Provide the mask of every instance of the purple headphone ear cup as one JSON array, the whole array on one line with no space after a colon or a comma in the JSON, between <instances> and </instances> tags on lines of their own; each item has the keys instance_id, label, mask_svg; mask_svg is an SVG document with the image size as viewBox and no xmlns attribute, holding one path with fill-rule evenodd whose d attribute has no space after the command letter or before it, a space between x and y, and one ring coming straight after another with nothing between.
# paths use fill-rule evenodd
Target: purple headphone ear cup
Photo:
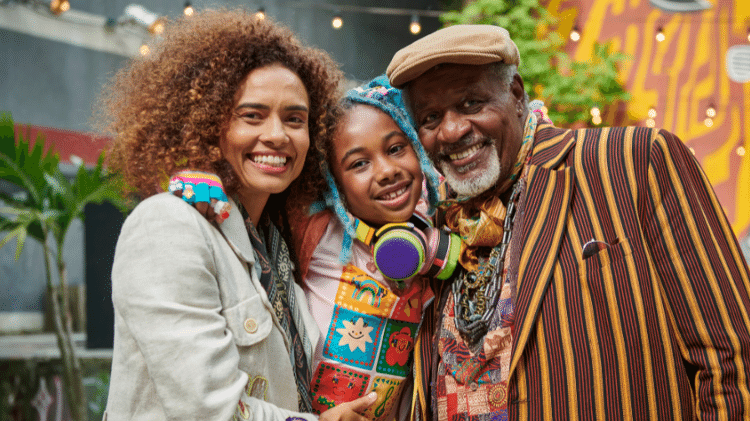
<instances>
[{"instance_id":1,"label":"purple headphone ear cup","mask_svg":"<svg viewBox=\"0 0 750 421\"><path fill-rule=\"evenodd\" d=\"M408 279L420 272L425 259L425 254L427 247L427 238L421 231L405 224L389 224L378 230L378 237L373 246L373 257L377 267L385 277L396 281Z\"/></svg>"}]
</instances>

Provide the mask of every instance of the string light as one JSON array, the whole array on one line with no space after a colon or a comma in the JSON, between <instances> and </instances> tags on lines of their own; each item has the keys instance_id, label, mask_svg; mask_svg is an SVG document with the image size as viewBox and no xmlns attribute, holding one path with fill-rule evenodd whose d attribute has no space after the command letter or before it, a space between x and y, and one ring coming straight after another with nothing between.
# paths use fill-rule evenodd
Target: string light
<instances>
[{"instance_id":1,"label":"string light","mask_svg":"<svg viewBox=\"0 0 750 421\"><path fill-rule=\"evenodd\" d=\"M263 7L259 7L255 14L256 19L261 20L265 19L266 13L265 15L265 10Z\"/></svg>"},{"instance_id":2,"label":"string light","mask_svg":"<svg viewBox=\"0 0 750 421\"><path fill-rule=\"evenodd\" d=\"M743 146L739 146L736 150L737 155L740 156L744 156L746 152L746 150Z\"/></svg>"},{"instance_id":3,"label":"string light","mask_svg":"<svg viewBox=\"0 0 750 421\"><path fill-rule=\"evenodd\" d=\"M704 120L704 123L706 127L712 127L713 125L713 119L709 117Z\"/></svg>"},{"instance_id":4,"label":"string light","mask_svg":"<svg viewBox=\"0 0 750 421\"><path fill-rule=\"evenodd\" d=\"M139 24L146 28L150 33L156 35L161 34L164 30L164 24L165 18L160 16L140 5L136 4L130 4L125 9L121 20L126 21L131 21Z\"/></svg>"},{"instance_id":5,"label":"string light","mask_svg":"<svg viewBox=\"0 0 750 421\"><path fill-rule=\"evenodd\" d=\"M650 118L646 120L646 126L650 128L654 128L655 126L655 120Z\"/></svg>"},{"instance_id":6,"label":"string light","mask_svg":"<svg viewBox=\"0 0 750 421\"><path fill-rule=\"evenodd\" d=\"M192 16L194 13L194 9L191 4L190 2L186 2L184 6L183 12L185 16Z\"/></svg>"},{"instance_id":7,"label":"string light","mask_svg":"<svg viewBox=\"0 0 750 421\"><path fill-rule=\"evenodd\" d=\"M577 42L579 41L581 37L578 27L574 25L570 33L570 38L573 42Z\"/></svg>"},{"instance_id":8,"label":"string light","mask_svg":"<svg viewBox=\"0 0 750 421\"><path fill-rule=\"evenodd\" d=\"M419 34L420 33L422 28L417 15L413 14L411 18L411 20L409 28L411 33L415 35Z\"/></svg>"},{"instance_id":9,"label":"string light","mask_svg":"<svg viewBox=\"0 0 750 421\"><path fill-rule=\"evenodd\" d=\"M665 39L666 38L662 27L659 27L655 38L656 38L656 41L661 42L663 42Z\"/></svg>"},{"instance_id":10,"label":"string light","mask_svg":"<svg viewBox=\"0 0 750 421\"><path fill-rule=\"evenodd\" d=\"M340 29L343 25L343 20L341 16L339 15L335 15L332 20L331 23L331 24L334 29Z\"/></svg>"},{"instance_id":11,"label":"string light","mask_svg":"<svg viewBox=\"0 0 750 421\"><path fill-rule=\"evenodd\" d=\"M140 46L139 51L142 56L147 56L150 52L150 48L145 44L144 44Z\"/></svg>"},{"instance_id":12,"label":"string light","mask_svg":"<svg viewBox=\"0 0 750 421\"><path fill-rule=\"evenodd\" d=\"M714 118L716 115L716 110L713 105L712 103L706 110L706 116L709 118Z\"/></svg>"},{"instance_id":13,"label":"string light","mask_svg":"<svg viewBox=\"0 0 750 421\"><path fill-rule=\"evenodd\" d=\"M600 109L596 106L595 106L591 108L590 113L592 117L592 121L595 125L599 125L602 121L601 117L601 113Z\"/></svg>"},{"instance_id":14,"label":"string light","mask_svg":"<svg viewBox=\"0 0 750 421\"><path fill-rule=\"evenodd\" d=\"M652 107L654 106L650 107L647 114L650 119L655 119L655 118L657 115L657 113L654 107Z\"/></svg>"},{"instance_id":15,"label":"string light","mask_svg":"<svg viewBox=\"0 0 750 421\"><path fill-rule=\"evenodd\" d=\"M56 15L59 15L69 10L70 8L70 4L69 0L51 0L49 8L52 13Z\"/></svg>"}]
</instances>

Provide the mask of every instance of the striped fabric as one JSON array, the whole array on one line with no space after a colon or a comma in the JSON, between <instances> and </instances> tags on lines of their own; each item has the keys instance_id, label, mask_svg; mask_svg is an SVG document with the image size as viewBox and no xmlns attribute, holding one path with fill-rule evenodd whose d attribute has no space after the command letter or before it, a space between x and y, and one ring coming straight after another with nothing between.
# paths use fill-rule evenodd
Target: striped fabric
<instances>
[{"instance_id":1,"label":"striped fabric","mask_svg":"<svg viewBox=\"0 0 750 421\"><path fill-rule=\"evenodd\" d=\"M750 419L750 296L750 275L731 229L706 177L683 142L667 131L634 127L564 130L542 123L537 133L529 175L529 184L521 232L522 240L508 399L510 420L729 420ZM598 241L596 249L584 258L583 247L592 240ZM421 373L428 373L429 362L420 361Z\"/></svg>"}]
</instances>

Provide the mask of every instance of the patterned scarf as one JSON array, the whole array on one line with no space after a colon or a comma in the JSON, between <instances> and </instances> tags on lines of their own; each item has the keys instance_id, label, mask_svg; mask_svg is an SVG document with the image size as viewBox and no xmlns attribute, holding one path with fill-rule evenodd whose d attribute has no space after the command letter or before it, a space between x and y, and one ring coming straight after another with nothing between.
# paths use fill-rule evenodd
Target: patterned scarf
<instances>
[{"instance_id":1,"label":"patterned scarf","mask_svg":"<svg viewBox=\"0 0 750 421\"><path fill-rule=\"evenodd\" d=\"M476 250L480 247L493 247L501 242L503 234L503 225L506 213L506 207L499 197L501 193L509 189L517 180L532 147L537 125L537 115L530 110L524 128L523 138L511 176L496 188L476 197L461 199L449 199L441 202L439 206L445 213L445 224L454 232L458 233L463 240L459 262L465 269L471 271L477 269L479 261Z\"/></svg>"},{"instance_id":2,"label":"patterned scarf","mask_svg":"<svg viewBox=\"0 0 750 421\"><path fill-rule=\"evenodd\" d=\"M240 206L251 242L257 254L261 270L260 281L274 310L288 343L290 360L294 371L294 375L297 386L299 410L303 412L312 412L312 403L309 388L311 377L311 373L306 355L312 355L312 351L297 303L294 287L293 266L291 262L289 251L278 230L270 221L268 215L264 213L261 219L257 231L244 209ZM251 271L256 269L251 267Z\"/></svg>"}]
</instances>

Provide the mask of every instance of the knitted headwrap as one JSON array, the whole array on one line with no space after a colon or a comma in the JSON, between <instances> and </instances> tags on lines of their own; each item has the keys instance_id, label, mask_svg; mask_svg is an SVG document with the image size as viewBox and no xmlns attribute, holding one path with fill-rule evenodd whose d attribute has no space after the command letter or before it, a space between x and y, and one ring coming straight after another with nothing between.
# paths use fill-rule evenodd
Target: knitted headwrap
<instances>
[{"instance_id":1,"label":"knitted headwrap","mask_svg":"<svg viewBox=\"0 0 750 421\"><path fill-rule=\"evenodd\" d=\"M419 160L421 170L424 175L427 193L428 213L433 215L438 198L439 177L418 138L413 121L407 110L400 90L391 86L384 74L366 83L350 90L344 96L343 103L349 102L368 105L383 111L393 119L408 138ZM332 210L337 219L343 224L345 231L342 248L339 258L343 265L350 260L352 242L356 237L354 226L354 219L345 206L333 176L327 163L323 161L321 168L327 184L328 189L324 192L325 203L318 202L313 204L310 209L311 214L327 209Z\"/></svg>"}]
</instances>

